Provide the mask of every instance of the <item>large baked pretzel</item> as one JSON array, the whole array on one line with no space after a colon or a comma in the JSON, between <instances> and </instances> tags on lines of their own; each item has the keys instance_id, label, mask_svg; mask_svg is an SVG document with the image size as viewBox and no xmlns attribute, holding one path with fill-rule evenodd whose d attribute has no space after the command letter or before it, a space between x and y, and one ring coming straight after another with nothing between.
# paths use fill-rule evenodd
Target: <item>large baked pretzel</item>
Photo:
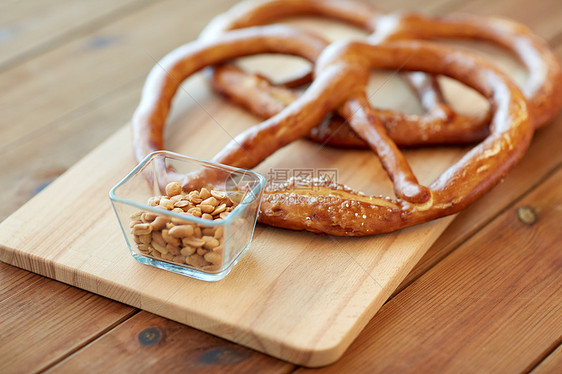
<instances>
[{"instance_id":1,"label":"large baked pretzel","mask_svg":"<svg viewBox=\"0 0 562 374\"><path fill-rule=\"evenodd\" d=\"M217 162L244 168L253 168L278 149L304 136L331 111L342 106L342 113L354 128L376 150L395 185L398 194L409 198L392 199L356 193L342 186L320 181L293 180L280 187L271 187L266 191L258 221L274 226L346 236L361 236L393 231L459 211L483 194L500 180L523 155L531 140L534 128L529 118L524 95L505 75L480 58L464 52L420 42L398 42L381 45L353 42L332 44L323 51L317 62L314 81L298 99L272 118L241 133L212 159ZM373 110L364 95L371 68L411 70L444 75L460 81L479 92L488 99L495 110L489 136L443 174L427 188L418 185L394 143L379 128L370 126L362 120L372 116ZM228 59L260 53L287 53L308 57L308 53L302 50L302 34L315 41L313 36L281 27L265 27L232 31L214 40L198 40L177 49L163 59L149 74L140 104L133 118L135 151L138 159L155 150L163 148L162 134L172 98L183 80L206 66L223 62ZM300 184L312 187L302 191Z\"/></svg>"},{"instance_id":2,"label":"large baked pretzel","mask_svg":"<svg viewBox=\"0 0 562 374\"><path fill-rule=\"evenodd\" d=\"M529 101L529 109L537 127L542 127L554 117L562 106L562 71L558 61L545 42L524 26L514 22L501 19L463 15L428 18L413 14L401 14L383 15L377 10L365 4L350 1L332 0L328 1L310 0L269 0L244 2L214 19L203 32L201 37L207 37L227 30L272 22L285 16L306 15L320 15L350 23L372 33L370 40L376 43L400 39L472 39L490 42L508 50L522 62L529 74L523 89ZM420 98L422 106L428 112L424 115L413 115L378 109L376 113L386 127L391 138L399 145L411 145L465 143L480 140L488 134L489 115L473 116L455 113L446 102L435 78L426 74L412 73L406 76ZM214 69L212 82L213 88L262 118L269 118L298 97L297 93L285 87L275 86L266 78L256 74L250 76L234 65L229 64ZM309 138L330 145L360 147L369 146L349 128L339 116L332 116L311 131Z\"/></svg>"}]
</instances>

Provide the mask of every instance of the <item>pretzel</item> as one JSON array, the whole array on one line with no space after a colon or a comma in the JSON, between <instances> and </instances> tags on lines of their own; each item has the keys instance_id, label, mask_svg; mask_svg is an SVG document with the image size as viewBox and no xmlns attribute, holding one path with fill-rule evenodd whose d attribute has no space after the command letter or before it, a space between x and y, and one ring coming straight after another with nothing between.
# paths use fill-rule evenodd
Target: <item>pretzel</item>
<instances>
[{"instance_id":1,"label":"pretzel","mask_svg":"<svg viewBox=\"0 0 562 374\"><path fill-rule=\"evenodd\" d=\"M523 89L530 101L530 107L537 129L552 120L562 106L562 93L559 88L562 83L562 75L559 63L547 44L525 27L514 22L492 18L464 16L450 16L439 18L425 18L415 14L390 15L384 16L373 8L353 2L305 0L295 1L271 0L262 2L245 2L220 16L205 29L201 36L216 35L223 30L270 22L287 15L320 15L344 21L371 31L376 27L377 31L369 38L373 43L405 38L409 39L464 38L488 41L507 49L520 59L529 72L529 77ZM387 110L378 110L377 114L386 126L390 136L398 145L456 144L471 143L480 140L488 134L489 113L477 116L471 116L455 113L446 103L435 77L416 73L405 76L420 98L422 106L429 113L423 116L403 114ZM267 78L257 75L250 78L237 67L227 65L214 69L211 82L214 89L262 118L269 118L297 98L298 94L283 87L274 86ZM332 115L312 130L308 137L324 144L348 147L367 147L366 143L345 125L339 116ZM363 6L360 12L353 13L357 20L350 16L350 11L342 18L338 10L345 9L346 5ZM371 18L370 22L363 21L366 15Z\"/></svg>"},{"instance_id":2,"label":"pretzel","mask_svg":"<svg viewBox=\"0 0 562 374\"><path fill-rule=\"evenodd\" d=\"M328 113L338 108L351 125L378 153L399 195L407 198L390 199L378 196L366 196L339 185L317 180L292 180L281 186L271 186L265 193L259 217L260 222L279 227L345 236L362 236L393 231L459 211L483 194L500 180L523 155L531 140L534 128L530 120L523 94L505 75L481 59L468 53L427 43L410 41L375 45L357 42L335 43L324 49L317 61L314 81L299 98L273 117L241 133L214 157L213 161L243 168L253 168L280 148L304 136ZM485 96L496 110L491 125L491 134L427 188L418 184L395 145L378 126L371 127L363 120L373 112L364 94L371 68L399 68L444 75L463 82ZM259 53L286 53L311 57L301 38L301 33L288 28L264 27L229 32L214 40L198 40L177 49L163 59L149 74L140 104L133 117L134 141L137 158L143 157L149 152L163 147L162 133L172 98L182 81L203 67L223 62L229 59ZM311 45L319 40L306 33ZM296 188L304 185L312 188L305 191ZM317 48L324 48L320 41Z\"/></svg>"}]
</instances>

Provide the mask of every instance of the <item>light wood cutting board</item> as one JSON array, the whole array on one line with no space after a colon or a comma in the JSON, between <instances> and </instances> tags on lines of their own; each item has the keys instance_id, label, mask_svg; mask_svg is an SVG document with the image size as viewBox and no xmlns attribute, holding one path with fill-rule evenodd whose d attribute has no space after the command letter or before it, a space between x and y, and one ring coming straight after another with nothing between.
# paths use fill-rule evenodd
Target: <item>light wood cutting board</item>
<instances>
[{"instance_id":1,"label":"light wood cutting board","mask_svg":"<svg viewBox=\"0 0 562 374\"><path fill-rule=\"evenodd\" d=\"M338 359L349 345L452 219L446 218L395 233L366 238L340 238L276 229L259 225L248 253L224 280L213 283L202 282L137 263L129 253L108 197L108 191L134 167L129 127L125 126L7 219L0 224L0 260L5 262L183 323L291 362L308 366L326 365ZM175 101L167 133L167 149L193 156L209 159L236 134L258 120L211 94L202 77L196 76L184 85ZM393 195L391 186L373 152L332 149L301 140L280 151L256 169L265 175L276 170L314 169L336 169L338 181L371 194ZM433 148L407 151L407 157L422 183L428 184L463 154L465 150ZM372 101L416 110L404 103L413 102L404 85L398 82L386 84L390 73L373 82L370 92ZM299 61L264 58L246 60L246 65L265 67L279 75L300 68Z\"/></svg>"}]
</instances>

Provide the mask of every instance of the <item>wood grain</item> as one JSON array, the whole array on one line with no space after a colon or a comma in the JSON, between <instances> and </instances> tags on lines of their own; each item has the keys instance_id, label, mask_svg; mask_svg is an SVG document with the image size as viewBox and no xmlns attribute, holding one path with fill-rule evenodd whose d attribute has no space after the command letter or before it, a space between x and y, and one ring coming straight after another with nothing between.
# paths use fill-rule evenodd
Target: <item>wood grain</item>
<instances>
[{"instance_id":1,"label":"wood grain","mask_svg":"<svg viewBox=\"0 0 562 374\"><path fill-rule=\"evenodd\" d=\"M558 345L558 347L551 353L536 367L532 370L531 374L554 374L559 373L560 369L562 366L562 345Z\"/></svg>"},{"instance_id":2,"label":"wood grain","mask_svg":"<svg viewBox=\"0 0 562 374\"><path fill-rule=\"evenodd\" d=\"M118 43L126 44L142 33L133 30L144 26L143 22L152 15L147 12L122 28L123 21L109 20L112 25L98 29L106 21L88 24L87 29L79 28L77 33L58 34L56 27L66 28L66 23L57 21L73 13L89 16L77 8L66 12L55 4L64 4L65 0L52 1L58 14L54 18L30 8L29 19L40 13L41 18L30 23L43 27L39 32L48 34L52 28L54 39L43 39L28 50L22 43L16 47L25 49L24 58L39 62L22 65L25 69L11 69L0 73L0 84L15 92L14 86L27 85L27 92L14 101L1 101L0 135L10 132L13 123L19 124L24 134L8 146L0 147L0 155L10 157L10 162L0 165L2 191L10 191L0 196L0 222L40 188L92 149L99 141L115 131L127 120L134 107L144 74L122 83L120 74L114 74L102 84L95 83L95 96L80 96L84 101L70 99L66 88L76 82L89 90L93 87L88 78L74 73L71 80L62 80L65 71L87 71L91 74L110 74L112 59L106 65L101 59L90 65L90 59L76 59L82 52L81 45L94 45L102 51L116 47L114 36L125 35ZM438 13L460 9L474 13L509 16L530 25L540 35L552 41L560 41L559 15L562 9L556 0L543 0L534 2L531 8L525 0L475 1L460 2L443 0L424 3L423 13ZM150 39L162 44L176 40L184 41L183 36L196 35L199 22L183 22L174 28L180 32L166 32L168 18L179 19L171 7L156 13L160 22L150 23L150 30L155 36ZM0 292L2 300L36 283L42 278L4 264L0 269ZM43 358L32 357L38 369L58 360L53 356L64 357L79 349L84 344L79 342L74 345L70 344L59 350L57 344L53 345L53 355L45 347ZM376 4L386 10L411 9L420 10L417 1L383 1ZM198 6L196 21L214 15L218 10L216 2L207 1ZM37 330L56 331L60 326L52 323L50 314L35 315ZM14 342L13 350L24 350L36 332L20 330L21 338ZM460 216L454 224L454 230L448 231L453 239L459 235L464 238L463 220L472 214ZM57 299L57 315L65 313L64 303L76 296L64 293ZM531 168L523 172L517 183L529 183L530 178L525 178L527 172L542 176L545 169L537 163L538 172ZM72 314L71 318L86 323L98 319L104 319L104 315L82 315ZM544 361L545 367L555 368L560 356L559 349ZM488 222L490 213L480 214L478 208L473 207L474 217L476 222ZM1 6L32 7L35 2L6 1ZM45 83L43 66L47 67L57 85ZM117 48L109 56L130 62L128 53L119 53ZM492 191L501 190L494 196L500 198L511 191L505 184ZM176 10L186 19L190 18L190 8L179 6ZM544 157L537 158L536 162L549 162L545 147ZM431 261L430 267L447 254L443 253ZM482 226L469 224L471 234ZM6 115L15 111L19 114L6 121ZM52 296L43 292L37 299L47 299ZM13 13L0 12L2 16L12 17ZM48 106L39 105L48 96ZM16 79L8 78L14 71L18 74ZM103 34L106 30L115 31L114 35ZM74 41L77 48L66 48ZM127 19L127 14L119 14L120 19ZM135 64L128 67L140 71ZM156 356L148 356L146 360L152 360ZM519 191L534 187L529 185ZM42 284L39 289L49 289ZM427 267L412 279L426 271ZM34 44L33 38L25 37ZM116 88L112 82L120 83ZM371 359L363 356L362 361ZM0 52L0 59L6 56ZM547 140L543 146L550 146ZM499 211L492 207L492 213ZM217 340L219 346L224 342ZM202 334L202 340L208 335Z\"/></svg>"},{"instance_id":3,"label":"wood grain","mask_svg":"<svg viewBox=\"0 0 562 374\"><path fill-rule=\"evenodd\" d=\"M175 373L245 373L265 372L270 373L289 373L294 369L293 365L241 346L147 312L141 312L51 369L47 373L86 373L119 372L152 373L156 372Z\"/></svg>"},{"instance_id":4,"label":"wood grain","mask_svg":"<svg viewBox=\"0 0 562 374\"><path fill-rule=\"evenodd\" d=\"M178 45L195 38L203 27L215 14L208 11L189 22L185 22L186 14L197 13L201 7L201 3L188 3L177 0L168 0L154 4L120 19L115 22L73 40L60 47L11 69L0 77L0 87L11 87L10 95L0 96L0 105L5 123L17 123L17 126L6 127L3 131L4 135L0 141L0 150L23 141L30 133L48 131L48 127L64 119L65 115L78 108L87 106L107 94L119 89L133 81L138 81L137 93L140 93L143 78L160 57ZM228 5L226 0L214 0L215 13ZM98 48L94 42L100 38L106 39L103 48ZM166 19L165 23L160 22L162 18ZM36 113L41 113L39 120Z\"/></svg>"},{"instance_id":5,"label":"wood grain","mask_svg":"<svg viewBox=\"0 0 562 374\"><path fill-rule=\"evenodd\" d=\"M0 263L0 340L4 342L0 347L0 373L27 373L41 370L58 360L60 356L79 348L120 323L134 312L134 309L64 284Z\"/></svg>"},{"instance_id":6,"label":"wood grain","mask_svg":"<svg viewBox=\"0 0 562 374\"><path fill-rule=\"evenodd\" d=\"M559 243L562 239L560 224L562 217L562 195L559 187L562 182L562 168L554 175L496 219L385 305L367 326L342 359L323 372L386 372L401 373L438 372L442 373L507 372L523 372L535 367L537 358L546 356L562 335L562 327L560 323L562 291L562 254ZM518 208L529 207L539 216L534 225L525 224L518 217Z\"/></svg>"},{"instance_id":7,"label":"wood grain","mask_svg":"<svg viewBox=\"0 0 562 374\"><path fill-rule=\"evenodd\" d=\"M47 50L52 49L77 36L98 27L143 5L148 0L127 0L116 2L105 0L93 2L85 0L76 1L70 0L49 0L45 1L6 1L0 4L0 71L21 62L26 59L30 59Z\"/></svg>"}]
</instances>

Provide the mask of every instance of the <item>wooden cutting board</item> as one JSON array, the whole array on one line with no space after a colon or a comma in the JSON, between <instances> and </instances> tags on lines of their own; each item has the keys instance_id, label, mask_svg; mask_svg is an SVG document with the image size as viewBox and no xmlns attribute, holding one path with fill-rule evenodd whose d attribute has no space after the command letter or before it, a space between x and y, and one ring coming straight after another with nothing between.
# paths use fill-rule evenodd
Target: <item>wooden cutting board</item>
<instances>
[{"instance_id":1,"label":"wooden cutting board","mask_svg":"<svg viewBox=\"0 0 562 374\"><path fill-rule=\"evenodd\" d=\"M450 217L391 234L365 238L338 238L271 228L258 225L249 251L228 276L220 282L206 283L137 263L129 253L108 197L108 191L134 167L129 126L125 126L7 219L0 224L0 260L5 262L180 322L294 363L309 366L322 366L337 360L365 325L450 222ZM236 134L258 120L211 94L202 77L197 76L184 85L176 98L167 131L167 148L183 154L209 159ZM369 151L332 149L301 140L278 152L256 169L269 177L280 171L290 175L302 169L316 173L321 169L336 170L337 181L371 194L392 195L392 187L374 154ZM463 154L465 150L433 148L407 151L407 157L422 183L428 184ZM371 100L403 106L412 99L402 83L386 84L392 72L375 80L370 90ZM266 66L278 74L293 71L299 63L289 60L259 58L247 61L247 65Z\"/></svg>"}]
</instances>

